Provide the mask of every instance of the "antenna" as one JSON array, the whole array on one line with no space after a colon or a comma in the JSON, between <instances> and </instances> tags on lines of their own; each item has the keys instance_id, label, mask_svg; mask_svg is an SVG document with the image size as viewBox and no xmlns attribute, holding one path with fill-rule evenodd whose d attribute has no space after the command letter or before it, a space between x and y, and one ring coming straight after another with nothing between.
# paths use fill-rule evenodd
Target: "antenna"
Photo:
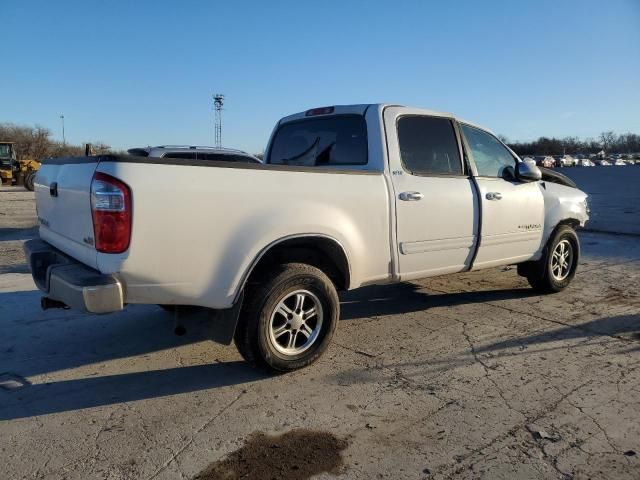
<instances>
[{"instance_id":1,"label":"antenna","mask_svg":"<svg viewBox=\"0 0 640 480\"><path fill-rule=\"evenodd\" d=\"M213 94L213 100L215 121L214 130L214 143L216 147L222 147L222 110L225 96L222 94Z\"/></svg>"}]
</instances>

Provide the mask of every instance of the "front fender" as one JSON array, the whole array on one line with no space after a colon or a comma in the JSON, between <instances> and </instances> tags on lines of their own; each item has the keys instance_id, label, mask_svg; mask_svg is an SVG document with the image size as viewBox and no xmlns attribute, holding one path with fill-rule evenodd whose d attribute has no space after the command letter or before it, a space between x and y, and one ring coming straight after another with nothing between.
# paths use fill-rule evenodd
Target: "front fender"
<instances>
[{"instance_id":1,"label":"front fender","mask_svg":"<svg viewBox=\"0 0 640 480\"><path fill-rule=\"evenodd\" d=\"M587 194L579 189L548 182L543 182L542 188L545 210L545 219L541 250L546 244L552 233L559 224L569 221L577 222L582 227L584 227L589 218L586 204Z\"/></svg>"}]
</instances>

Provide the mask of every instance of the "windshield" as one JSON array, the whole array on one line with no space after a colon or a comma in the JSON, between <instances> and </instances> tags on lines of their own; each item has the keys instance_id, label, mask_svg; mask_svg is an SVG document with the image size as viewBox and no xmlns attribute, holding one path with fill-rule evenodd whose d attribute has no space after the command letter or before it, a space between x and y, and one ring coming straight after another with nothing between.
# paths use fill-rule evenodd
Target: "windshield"
<instances>
[{"instance_id":1,"label":"windshield","mask_svg":"<svg viewBox=\"0 0 640 480\"><path fill-rule=\"evenodd\" d=\"M0 158L10 158L11 154L11 150L10 145L4 145L0 144Z\"/></svg>"},{"instance_id":2,"label":"windshield","mask_svg":"<svg viewBox=\"0 0 640 480\"><path fill-rule=\"evenodd\" d=\"M349 165L363 165L367 163L367 147L366 124L364 117L352 115L307 119L300 121L288 123L278 129L273 139L268 162L272 164L314 166Z\"/></svg>"}]
</instances>

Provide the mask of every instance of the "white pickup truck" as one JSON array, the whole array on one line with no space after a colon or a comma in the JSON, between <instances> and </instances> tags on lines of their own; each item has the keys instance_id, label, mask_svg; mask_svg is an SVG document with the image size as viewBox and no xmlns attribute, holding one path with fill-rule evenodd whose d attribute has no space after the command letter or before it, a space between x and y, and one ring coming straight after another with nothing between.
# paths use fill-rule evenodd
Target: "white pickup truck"
<instances>
[{"instance_id":1,"label":"white pickup truck","mask_svg":"<svg viewBox=\"0 0 640 480\"><path fill-rule=\"evenodd\" d=\"M281 372L306 366L318 358L327 347L340 318L338 291L512 264L538 291L555 292L565 289L575 274L580 248L575 229L588 221L587 196L568 180L522 161L489 131L445 113L387 104L322 107L282 118L274 129L262 164L131 156L104 156L47 159L34 180L41 238L25 243L25 251L36 285L43 291L42 308L67 306L93 313L115 312L129 304L190 305L205 307L214 313L216 340L229 344L233 339L245 359Z\"/></svg>"}]
</instances>

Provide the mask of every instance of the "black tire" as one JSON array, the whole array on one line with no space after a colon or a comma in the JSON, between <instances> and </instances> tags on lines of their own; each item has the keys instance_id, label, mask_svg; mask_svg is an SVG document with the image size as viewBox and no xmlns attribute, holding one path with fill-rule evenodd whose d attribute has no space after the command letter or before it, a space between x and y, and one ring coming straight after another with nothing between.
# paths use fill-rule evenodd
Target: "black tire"
<instances>
[{"instance_id":1,"label":"black tire","mask_svg":"<svg viewBox=\"0 0 640 480\"><path fill-rule=\"evenodd\" d=\"M295 262L281 265L247 285L239 322L233 339L244 360L254 365L281 372L291 371L305 367L316 361L326 350L336 329L339 318L339 300L334 284L319 268ZM304 320L304 311L302 305L296 314L297 303L288 318L275 308L293 299L295 303L301 293L303 297L301 306L305 301L309 312L318 305L316 318L311 316ZM277 327L286 329L279 338L273 335L275 321L279 320L283 322L283 326ZM287 343L293 338L292 353L283 353L284 346L279 343ZM309 336L308 329L313 332ZM304 349L298 353L294 351Z\"/></svg>"},{"instance_id":2,"label":"black tire","mask_svg":"<svg viewBox=\"0 0 640 480\"><path fill-rule=\"evenodd\" d=\"M526 277L530 285L536 290L542 293L555 293L564 290L571 282L575 275L579 260L580 254L580 246L578 237L574 229L567 225L561 225L554 231L545 248L541 259L534 262L528 262L518 265L518 273L522 276ZM565 249L570 249L570 256L566 263L566 273L562 270L563 274L558 273L558 267L554 259L554 254L562 243Z\"/></svg>"},{"instance_id":3,"label":"black tire","mask_svg":"<svg viewBox=\"0 0 640 480\"><path fill-rule=\"evenodd\" d=\"M29 191L34 191L34 180L36 173L35 171L30 171L28 172L27 172L24 178L24 187Z\"/></svg>"}]
</instances>

